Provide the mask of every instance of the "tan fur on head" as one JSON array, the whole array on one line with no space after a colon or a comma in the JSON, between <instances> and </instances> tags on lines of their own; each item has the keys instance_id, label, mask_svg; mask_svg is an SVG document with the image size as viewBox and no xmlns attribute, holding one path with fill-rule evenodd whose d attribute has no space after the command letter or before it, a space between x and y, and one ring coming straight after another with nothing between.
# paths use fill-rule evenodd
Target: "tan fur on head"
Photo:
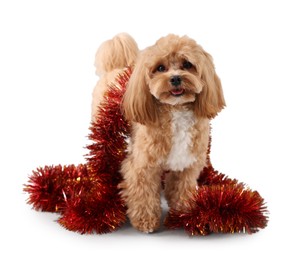
<instances>
[{"instance_id":1,"label":"tan fur on head","mask_svg":"<svg viewBox=\"0 0 302 260\"><path fill-rule=\"evenodd\" d=\"M136 56L137 47L130 36L118 37L104 43L98 51L96 64L98 70L102 77L98 84L94 93L95 106L97 101L102 99L104 92L108 87L116 78L121 71L121 66L130 65L134 61L135 67L128 83L122 104L123 113L131 126L131 135L127 149L127 156L122 162L120 171L124 180L120 183L121 195L127 206L127 214L132 225L139 230L145 232L152 232L159 228L161 216L161 187L162 173L166 172L164 193L170 208L186 210L187 204L196 190L198 177L201 171L207 164L207 155L210 127L210 121L225 105L223 94L220 81L215 71L211 56L206 52L193 40L185 36L181 37L171 34L158 40L154 45L145 49Z\"/></svg>"},{"instance_id":2,"label":"tan fur on head","mask_svg":"<svg viewBox=\"0 0 302 260\"><path fill-rule=\"evenodd\" d=\"M148 71L145 64L149 57L149 48L140 54L136 63L135 68L132 74L128 83L127 88L123 100L122 106L124 114L128 121L133 121L138 122L142 124L150 123L154 123L158 121L158 114L155 97L153 97L150 91L147 79L149 78Z\"/></svg>"},{"instance_id":3,"label":"tan fur on head","mask_svg":"<svg viewBox=\"0 0 302 260\"><path fill-rule=\"evenodd\" d=\"M204 79L205 84L203 89L196 100L195 104L195 111L199 116L206 117L210 119L215 117L226 105L220 80L216 73L212 59L211 55L203 51L204 59L204 65L201 69L201 77L203 81Z\"/></svg>"},{"instance_id":4,"label":"tan fur on head","mask_svg":"<svg viewBox=\"0 0 302 260\"><path fill-rule=\"evenodd\" d=\"M155 45L148 48L140 53L126 91L123 102L123 107L125 116L128 120L138 122L142 124L157 124L160 111L161 104L178 105L193 103L195 112L198 116L212 118L225 106L225 103L221 86L220 81L215 71L211 56L207 53L193 40L186 36L180 37L172 34L158 40ZM179 92L184 91L183 95L176 97L170 94L174 86L171 86L171 77L179 76L182 81ZM193 68L184 68L184 62L189 62ZM159 66L163 66L163 71L158 71ZM139 92L139 99L137 96Z\"/></svg>"}]
</instances>

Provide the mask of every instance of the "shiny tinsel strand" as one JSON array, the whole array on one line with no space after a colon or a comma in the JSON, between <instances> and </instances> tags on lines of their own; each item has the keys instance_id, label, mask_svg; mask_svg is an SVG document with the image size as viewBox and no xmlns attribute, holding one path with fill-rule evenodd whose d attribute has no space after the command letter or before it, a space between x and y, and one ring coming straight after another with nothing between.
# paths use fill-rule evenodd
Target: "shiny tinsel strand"
<instances>
[{"instance_id":1,"label":"shiny tinsel strand","mask_svg":"<svg viewBox=\"0 0 302 260\"><path fill-rule=\"evenodd\" d=\"M120 105L128 81L131 73L131 68L126 68L123 73L118 76L116 84L112 85L106 93L104 97L105 101L99 108L99 114L96 122L91 124L89 137L93 144L88 146L89 154L87 157L87 164L76 166L72 165L66 166L47 166L37 169L29 178L29 182L25 186L24 191L29 193L28 203L33 205L33 208L44 211L57 212L62 213L58 221L61 225L70 230L82 233L105 233L113 231L119 228L126 221L126 208L120 196L118 187L121 177L118 171L121 163L125 156L126 144L125 140L129 133L129 125L124 119L121 112Z\"/></svg>"},{"instance_id":2,"label":"shiny tinsel strand","mask_svg":"<svg viewBox=\"0 0 302 260\"><path fill-rule=\"evenodd\" d=\"M250 190L243 184L228 178L224 175L220 174L211 167L204 169L202 174L203 178L200 182L201 185L192 199L185 203L189 205L186 210L180 210L170 209L164 225L171 229L184 228L190 235L207 235L211 233L238 233L243 232L252 233L256 232L260 229L266 227L268 219L267 216L267 210L263 199L258 192Z\"/></svg>"},{"instance_id":3,"label":"shiny tinsel strand","mask_svg":"<svg viewBox=\"0 0 302 260\"><path fill-rule=\"evenodd\" d=\"M198 181L198 185L201 186L208 185L206 186L213 185L242 185L243 187L243 184L238 182L236 179L232 179L228 177L224 174L220 173L213 168L212 165L208 165L210 166L205 167L200 174Z\"/></svg>"},{"instance_id":4,"label":"shiny tinsel strand","mask_svg":"<svg viewBox=\"0 0 302 260\"><path fill-rule=\"evenodd\" d=\"M120 182L120 176L117 172L123 159L125 158L127 145L125 140L129 134L129 124L124 118L121 111L121 102L126 88L126 84L128 81L131 74L131 68L126 68L123 73L118 76L115 84L111 85L109 91L105 92L103 104L99 107L99 111L96 122L93 122L90 128L91 132L88 138L93 141L93 144L87 146L90 152L87 156L87 162L89 169L93 172L99 173L103 171L110 172L116 177L116 181Z\"/></svg>"},{"instance_id":5,"label":"shiny tinsel strand","mask_svg":"<svg viewBox=\"0 0 302 260\"><path fill-rule=\"evenodd\" d=\"M70 192L72 191L75 184L78 183L81 178L87 178L88 175L87 171L86 166L81 164L77 166L71 165L63 166L59 165L55 166L46 166L43 168L37 168L29 178L28 184L24 185L24 191L30 194L27 202L32 205L34 209L43 211L54 212L59 212L63 211L66 207L66 199L70 196Z\"/></svg>"},{"instance_id":6,"label":"shiny tinsel strand","mask_svg":"<svg viewBox=\"0 0 302 260\"><path fill-rule=\"evenodd\" d=\"M90 180L85 181L74 187L71 197L67 202L68 207L58 222L66 228L70 230L82 233L105 233L114 231L120 227L126 220L126 208L120 196L118 186L121 180L119 169L121 162L125 158L126 144L125 138L129 135L129 126L122 116L120 104L128 81L131 73L131 68L126 68L123 73L119 75L115 84L111 86L104 96L104 101L99 108L97 120L91 125L89 138L93 143L87 146L89 153L87 156L87 166L92 177Z\"/></svg>"},{"instance_id":7,"label":"shiny tinsel strand","mask_svg":"<svg viewBox=\"0 0 302 260\"><path fill-rule=\"evenodd\" d=\"M67 202L67 207L62 216L58 221L64 227L69 230L78 232L83 234L86 233L106 233L114 231L124 223L126 219L125 207L121 199L116 186L109 183L111 178L109 175L106 182L104 181L106 174L103 174L101 178L96 176L77 185L74 188L70 198Z\"/></svg>"}]
</instances>

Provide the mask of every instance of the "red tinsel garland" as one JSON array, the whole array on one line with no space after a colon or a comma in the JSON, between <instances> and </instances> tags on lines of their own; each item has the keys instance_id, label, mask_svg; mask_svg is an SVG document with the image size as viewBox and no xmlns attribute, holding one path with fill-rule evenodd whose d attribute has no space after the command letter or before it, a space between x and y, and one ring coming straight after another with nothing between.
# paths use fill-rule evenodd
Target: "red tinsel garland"
<instances>
[{"instance_id":1,"label":"red tinsel garland","mask_svg":"<svg viewBox=\"0 0 302 260\"><path fill-rule=\"evenodd\" d=\"M58 212L62 214L58 221L61 225L70 230L82 233L107 233L115 230L123 224L126 220L126 208L119 194L118 185L122 179L119 173L119 167L125 156L126 146L125 138L129 132L129 124L124 120L120 110L120 103L132 70L128 67L118 78L116 84L111 86L110 90L106 94L102 105L99 109L99 113L96 122L92 123L90 128L91 132L88 138L94 142L86 147L91 151L87 156L87 164L77 166L73 165L65 166L46 166L43 168L38 168L29 178L29 183L25 186L24 190L29 193L28 203L33 205L34 209L43 211Z\"/></svg>"},{"instance_id":2,"label":"red tinsel garland","mask_svg":"<svg viewBox=\"0 0 302 260\"><path fill-rule=\"evenodd\" d=\"M106 233L118 229L126 220L126 208L119 194L118 185L122 179L119 170L121 162L125 158L127 145L125 141L129 134L129 124L123 118L120 107L125 88L131 74L131 69L127 68L117 79L117 83L110 88L105 95L105 100L100 108L96 122L92 123L89 138L94 142L86 147L90 150L86 165L52 166L47 166L37 169L29 178L29 182L25 186L24 190L29 193L28 203L33 205L33 209L45 211L56 212L61 214L58 222L67 229L83 233ZM209 143L208 156L208 167L204 168L198 181L200 187L191 201L188 201L189 208L184 212L173 209L169 210L165 223L168 228L184 228L190 235L205 235L215 232L246 232L251 233L265 227L267 223L266 208L263 200L258 192L250 190L236 180L232 180L214 170L210 162L210 145Z\"/></svg>"},{"instance_id":3,"label":"red tinsel garland","mask_svg":"<svg viewBox=\"0 0 302 260\"><path fill-rule=\"evenodd\" d=\"M267 224L266 209L263 198L256 191L252 191L243 184L234 179L230 179L214 170L212 166L204 168L199 179L199 188L193 198L189 203L189 207L186 212L173 209L171 208L165 221L166 226L172 229L183 228L191 235L206 235L212 233L225 233L244 232L252 233L257 232L260 228L264 228Z\"/></svg>"},{"instance_id":4,"label":"red tinsel garland","mask_svg":"<svg viewBox=\"0 0 302 260\"><path fill-rule=\"evenodd\" d=\"M86 165L80 165L76 166L72 165L62 167L61 164L57 166L46 166L43 168L38 168L29 178L29 183L25 186L24 191L29 193L28 203L33 205L33 208L37 210L52 212L63 212L66 208L66 202L70 197L76 183L80 181L82 177L83 178L89 178L87 171Z\"/></svg>"}]
</instances>

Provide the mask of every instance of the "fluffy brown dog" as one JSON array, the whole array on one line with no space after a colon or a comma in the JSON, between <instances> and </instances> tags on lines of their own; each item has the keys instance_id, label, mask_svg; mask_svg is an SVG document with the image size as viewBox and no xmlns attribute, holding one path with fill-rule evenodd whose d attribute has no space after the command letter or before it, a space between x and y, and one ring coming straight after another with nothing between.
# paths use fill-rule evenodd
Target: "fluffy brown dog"
<instances>
[{"instance_id":1,"label":"fluffy brown dog","mask_svg":"<svg viewBox=\"0 0 302 260\"><path fill-rule=\"evenodd\" d=\"M206 165L206 157L209 140L210 122L225 105L223 94L220 81L215 71L211 56L193 40L186 36L180 37L172 34L158 40L154 45L138 53L136 42L128 34L120 34L101 46L96 57L96 65L102 77L94 91L93 116L104 92L109 84L125 66L136 64L129 81L122 106L125 117L131 122L132 134L129 142L127 158L122 162L121 173L124 179L121 192L128 208L127 213L132 225L139 230L147 233L152 232L159 228L161 215L161 202L160 198L162 173L166 171L165 184L165 194L169 207L177 209L183 209L197 187L197 179L201 171Z\"/></svg>"}]
</instances>

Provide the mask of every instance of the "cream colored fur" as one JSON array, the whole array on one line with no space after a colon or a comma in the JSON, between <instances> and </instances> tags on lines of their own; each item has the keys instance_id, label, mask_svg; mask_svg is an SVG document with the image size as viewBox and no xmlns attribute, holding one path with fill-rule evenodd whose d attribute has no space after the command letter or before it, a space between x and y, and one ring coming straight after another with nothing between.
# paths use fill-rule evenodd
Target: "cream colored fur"
<instances>
[{"instance_id":1,"label":"cream colored fur","mask_svg":"<svg viewBox=\"0 0 302 260\"><path fill-rule=\"evenodd\" d=\"M115 81L116 76L123 71L124 67L133 65L137 57L139 51L136 43L134 39L129 35L125 33L121 33L116 36L112 39L108 40L101 44L95 56L95 61L96 73L100 78L95 87L93 92L92 99L92 120L95 120L98 111L98 107L102 102L104 93L107 89L108 85Z\"/></svg>"},{"instance_id":2,"label":"cream colored fur","mask_svg":"<svg viewBox=\"0 0 302 260\"><path fill-rule=\"evenodd\" d=\"M176 111L172 112L171 120L172 138L171 143L172 141L172 146L167 158L166 165L167 168L174 171L182 171L189 166L196 162L196 157L191 153L190 148L192 145L192 137L190 129L194 126L195 122L194 112L190 110L184 111Z\"/></svg>"},{"instance_id":3,"label":"cream colored fur","mask_svg":"<svg viewBox=\"0 0 302 260\"><path fill-rule=\"evenodd\" d=\"M100 47L99 53L115 53L115 56L107 55L96 55L96 61L97 71L102 77L97 85L93 95L93 120L103 93L124 66L136 63L127 87L122 106L125 117L132 124L131 140L127 149L128 153L121 167L121 173L124 179L121 185L121 194L127 205L127 214L133 226L143 232L152 232L159 228L161 215L161 204L160 197L162 173L167 172L165 179L165 194L169 207L177 209L186 209L188 201L197 187L197 179L201 171L206 165L206 158L209 140L210 121L225 105L223 94L220 81L215 71L211 56L207 53L193 40L185 36L169 35L158 40L156 44L142 51L137 56L137 46L130 36L123 34L123 37L117 36ZM120 41L119 46L114 43Z\"/></svg>"}]
</instances>

